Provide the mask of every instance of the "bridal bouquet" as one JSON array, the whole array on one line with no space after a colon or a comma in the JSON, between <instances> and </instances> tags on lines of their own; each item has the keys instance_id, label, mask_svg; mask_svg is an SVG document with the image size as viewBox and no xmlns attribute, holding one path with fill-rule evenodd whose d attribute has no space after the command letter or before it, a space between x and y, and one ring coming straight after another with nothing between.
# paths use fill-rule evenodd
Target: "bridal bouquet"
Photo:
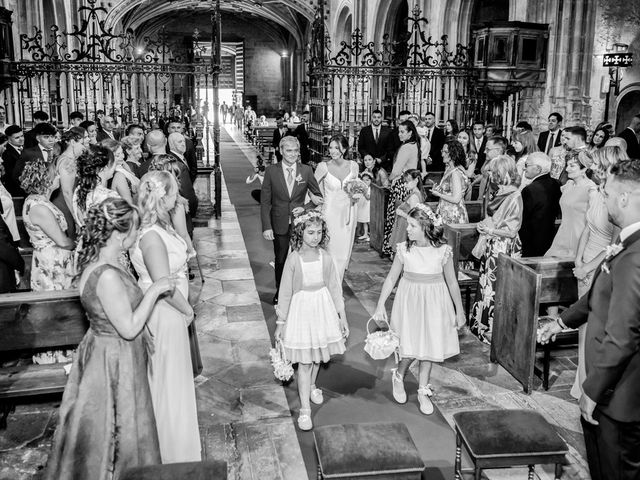
<instances>
[{"instance_id":1,"label":"bridal bouquet","mask_svg":"<svg viewBox=\"0 0 640 480\"><path fill-rule=\"evenodd\" d=\"M343 191L346 193L350 200L352 205L356 204L360 199L364 197L368 190L367 184L360 179L357 178L352 180L346 181L343 186ZM346 225L350 225L351 215L351 209L349 209L349 215L347 220Z\"/></svg>"}]
</instances>

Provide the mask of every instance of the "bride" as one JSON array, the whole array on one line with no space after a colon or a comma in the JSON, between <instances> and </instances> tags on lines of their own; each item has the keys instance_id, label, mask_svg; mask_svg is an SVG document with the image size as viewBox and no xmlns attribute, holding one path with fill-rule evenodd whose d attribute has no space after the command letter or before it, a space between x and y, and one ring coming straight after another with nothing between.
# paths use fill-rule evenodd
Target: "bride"
<instances>
[{"instance_id":1,"label":"bride","mask_svg":"<svg viewBox=\"0 0 640 480\"><path fill-rule=\"evenodd\" d=\"M342 135L338 134L332 137L329 144L330 161L320 163L317 168L315 174L323 194L324 202L322 208L327 226L329 236L328 251L334 260L341 283L350 258L355 235L355 229L357 222L357 202L353 203L343 189L345 182L358 178L358 164L354 161L345 160L344 156L348 149L348 140Z\"/></svg>"}]
</instances>

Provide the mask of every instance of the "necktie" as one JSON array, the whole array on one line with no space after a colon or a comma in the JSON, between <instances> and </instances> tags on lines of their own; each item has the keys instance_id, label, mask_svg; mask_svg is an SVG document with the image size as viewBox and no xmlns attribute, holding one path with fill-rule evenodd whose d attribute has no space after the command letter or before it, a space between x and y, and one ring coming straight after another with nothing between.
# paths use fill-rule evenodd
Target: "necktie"
<instances>
[{"instance_id":1,"label":"necktie","mask_svg":"<svg viewBox=\"0 0 640 480\"><path fill-rule=\"evenodd\" d=\"M378 143L379 134L379 130L377 127L375 130L375 136L374 134L375 142Z\"/></svg>"},{"instance_id":2,"label":"necktie","mask_svg":"<svg viewBox=\"0 0 640 480\"><path fill-rule=\"evenodd\" d=\"M432 131L431 127L429 130L428 128L428 140L431 141Z\"/></svg>"},{"instance_id":3,"label":"necktie","mask_svg":"<svg viewBox=\"0 0 640 480\"><path fill-rule=\"evenodd\" d=\"M549 154L549 152L553 146L554 145L554 141L555 133L551 133L549 139L548 145L545 153L548 154Z\"/></svg>"},{"instance_id":4,"label":"necktie","mask_svg":"<svg viewBox=\"0 0 640 480\"><path fill-rule=\"evenodd\" d=\"M290 188L293 182L293 168L289 167L287 169L287 184Z\"/></svg>"}]
</instances>

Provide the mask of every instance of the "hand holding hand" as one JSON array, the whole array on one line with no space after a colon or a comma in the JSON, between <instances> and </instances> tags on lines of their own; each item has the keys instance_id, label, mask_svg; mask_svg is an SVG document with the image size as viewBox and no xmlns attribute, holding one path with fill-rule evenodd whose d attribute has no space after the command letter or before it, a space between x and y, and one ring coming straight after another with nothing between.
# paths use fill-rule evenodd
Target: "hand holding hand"
<instances>
[{"instance_id":1,"label":"hand holding hand","mask_svg":"<svg viewBox=\"0 0 640 480\"><path fill-rule=\"evenodd\" d=\"M274 234L272 229L268 229L270 230L265 230L263 233L263 238L264 236L265 240L272 241L274 240Z\"/></svg>"},{"instance_id":2,"label":"hand holding hand","mask_svg":"<svg viewBox=\"0 0 640 480\"><path fill-rule=\"evenodd\" d=\"M542 320L549 317L542 317L538 319L539 325L537 335L537 341L543 345L555 340L555 336L562 331L562 329L558 322L554 320L547 321L544 325L540 326L541 319Z\"/></svg>"},{"instance_id":3,"label":"hand holding hand","mask_svg":"<svg viewBox=\"0 0 640 480\"><path fill-rule=\"evenodd\" d=\"M195 315L194 311L192 307L191 306L187 312L186 311L185 318L185 322L188 327L193 321L195 317Z\"/></svg>"},{"instance_id":4,"label":"hand holding hand","mask_svg":"<svg viewBox=\"0 0 640 480\"><path fill-rule=\"evenodd\" d=\"M323 197L316 195L310 192L308 192L309 197L312 202L316 205L321 205L325 202L324 201Z\"/></svg>"}]
</instances>

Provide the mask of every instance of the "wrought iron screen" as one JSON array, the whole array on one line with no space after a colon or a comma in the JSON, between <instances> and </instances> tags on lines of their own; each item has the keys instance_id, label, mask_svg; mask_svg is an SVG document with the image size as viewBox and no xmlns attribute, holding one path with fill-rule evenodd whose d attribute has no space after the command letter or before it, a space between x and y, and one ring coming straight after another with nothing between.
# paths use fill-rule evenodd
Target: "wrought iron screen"
<instances>
[{"instance_id":1,"label":"wrought iron screen","mask_svg":"<svg viewBox=\"0 0 640 480\"><path fill-rule=\"evenodd\" d=\"M85 114L85 118L91 119L99 109L115 117L119 124L142 123L154 127L170 116L187 114L198 135L204 142L205 163L209 164L209 149L210 135L201 135L213 126L213 105L209 96L214 86L214 76L218 70L212 61L212 48L204 44L197 29L190 38L175 39L163 30L154 38L149 37L137 38L132 31L118 32L105 27L106 8L97 5L97 0L88 0L88 5L79 8L80 25L74 25L69 32L53 24L46 33L35 26L33 33L21 33L19 59L12 64L13 84L3 92L0 100L7 109L8 121L29 127L34 111L42 110L48 113L53 124L63 126L67 124L69 113L76 110Z\"/></svg>"},{"instance_id":2,"label":"wrought iron screen","mask_svg":"<svg viewBox=\"0 0 640 480\"><path fill-rule=\"evenodd\" d=\"M331 40L326 32L321 13L317 11L312 30L308 62L311 148L316 162L321 158L331 135L341 133L347 135L355 153L357 136L361 127L367 125L372 111L379 108L383 113L383 117L389 120L396 119L400 110L408 110L421 117L432 111L441 123L450 118L455 119L462 125L470 125L476 120L484 121L493 116L493 108L485 94L473 88L472 52L469 47L459 44L451 46L446 35L437 40L426 34L428 20L421 16L421 9L416 5L407 21L408 27L404 38L394 42L386 32L381 43L365 42L360 29L354 29L349 43L342 41L336 50L332 48Z\"/></svg>"}]
</instances>

